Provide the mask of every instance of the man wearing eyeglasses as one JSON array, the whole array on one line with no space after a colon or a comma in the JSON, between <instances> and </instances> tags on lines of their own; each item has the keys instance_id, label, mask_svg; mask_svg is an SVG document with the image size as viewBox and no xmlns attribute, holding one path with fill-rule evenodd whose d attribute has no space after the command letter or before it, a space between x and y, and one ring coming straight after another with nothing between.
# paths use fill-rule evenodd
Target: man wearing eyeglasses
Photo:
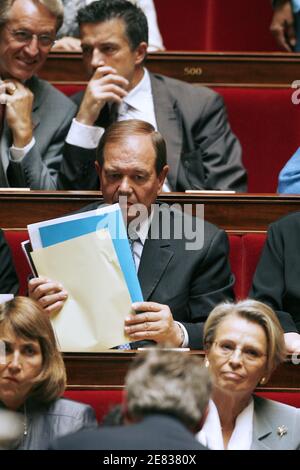
<instances>
[{"instance_id":1,"label":"man wearing eyeglasses","mask_svg":"<svg viewBox=\"0 0 300 470\"><path fill-rule=\"evenodd\" d=\"M70 100L46 82L37 78L35 74L44 63L55 41L56 33L63 21L63 8L61 0L1 0L0 5L0 132L1 139L0 152L0 187L28 187L32 189L45 189L49 190L59 188L58 173L62 157L62 150L65 138L75 111L75 106Z\"/></svg>"}]
</instances>

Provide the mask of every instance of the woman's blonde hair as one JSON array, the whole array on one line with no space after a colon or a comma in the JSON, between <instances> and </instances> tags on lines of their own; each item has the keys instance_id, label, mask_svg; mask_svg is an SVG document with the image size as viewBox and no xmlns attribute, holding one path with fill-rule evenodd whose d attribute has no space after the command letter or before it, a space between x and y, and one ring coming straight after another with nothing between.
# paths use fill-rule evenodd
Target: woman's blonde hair
<instances>
[{"instance_id":1,"label":"woman's blonde hair","mask_svg":"<svg viewBox=\"0 0 300 470\"><path fill-rule=\"evenodd\" d=\"M28 398L33 398L42 403L47 403L53 401L63 394L66 384L66 375L65 368L62 356L57 347L55 336L52 326L48 317L36 302L26 297L19 296L10 301L0 305L0 338L2 333L6 330L23 339L37 340L40 346L42 354L42 370L35 379L33 387Z\"/></svg>"},{"instance_id":2,"label":"woman's blonde hair","mask_svg":"<svg viewBox=\"0 0 300 470\"><path fill-rule=\"evenodd\" d=\"M235 303L231 303L227 302L220 304L213 309L205 323L204 330L204 346L206 350L209 350L215 339L217 329L223 320L229 316L235 316L243 318L250 322L260 325L264 330L267 341L267 371L269 375L277 365L283 361L286 355L286 350L284 340L284 333L275 312L267 305L258 301L250 299L246 299Z\"/></svg>"}]
</instances>

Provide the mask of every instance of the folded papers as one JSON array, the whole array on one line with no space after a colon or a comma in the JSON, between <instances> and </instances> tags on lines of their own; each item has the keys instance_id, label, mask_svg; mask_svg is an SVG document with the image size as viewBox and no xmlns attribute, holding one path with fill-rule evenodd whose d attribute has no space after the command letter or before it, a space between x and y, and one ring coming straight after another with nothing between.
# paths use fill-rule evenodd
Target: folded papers
<instances>
[{"instance_id":1,"label":"folded papers","mask_svg":"<svg viewBox=\"0 0 300 470\"><path fill-rule=\"evenodd\" d=\"M143 300L120 208L117 204L92 211L32 225L28 227L33 248L31 255L36 269L39 275L48 277L63 284L69 295L62 310L51 319L62 351L69 352L95 352L110 348L129 341L124 332L124 320L132 311L131 306L132 302Z\"/></svg>"}]
</instances>

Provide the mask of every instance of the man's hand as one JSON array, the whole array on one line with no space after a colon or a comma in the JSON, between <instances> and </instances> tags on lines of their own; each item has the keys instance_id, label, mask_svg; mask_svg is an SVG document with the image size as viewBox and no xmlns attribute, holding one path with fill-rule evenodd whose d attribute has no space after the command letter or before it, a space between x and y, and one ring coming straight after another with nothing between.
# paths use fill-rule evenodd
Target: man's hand
<instances>
[{"instance_id":1,"label":"man's hand","mask_svg":"<svg viewBox=\"0 0 300 470\"><path fill-rule=\"evenodd\" d=\"M282 0L276 4L272 20L270 27L270 30L274 36L279 46L283 49L291 53L296 43L296 35L295 31L294 18L293 14L292 7L290 0Z\"/></svg>"},{"instance_id":2,"label":"man's hand","mask_svg":"<svg viewBox=\"0 0 300 470\"><path fill-rule=\"evenodd\" d=\"M83 124L93 126L100 112L107 102L121 103L123 98L128 94L126 90L129 84L128 80L117 74L116 70L110 66L106 66L104 64L97 68L93 76L89 82L86 89L80 108L76 117L77 121Z\"/></svg>"},{"instance_id":3,"label":"man's hand","mask_svg":"<svg viewBox=\"0 0 300 470\"><path fill-rule=\"evenodd\" d=\"M29 297L32 299L37 301L47 314L52 315L57 314L61 310L68 295L61 284L44 277L37 277L39 278L34 278L29 281L28 286Z\"/></svg>"},{"instance_id":4,"label":"man's hand","mask_svg":"<svg viewBox=\"0 0 300 470\"><path fill-rule=\"evenodd\" d=\"M292 332L290 333L285 333L284 335L285 343L287 350L288 353L300 352L300 334Z\"/></svg>"},{"instance_id":5,"label":"man's hand","mask_svg":"<svg viewBox=\"0 0 300 470\"><path fill-rule=\"evenodd\" d=\"M125 319L125 332L133 341L146 340L153 340L158 343L166 343L171 346L176 347L180 347L182 343L182 338L180 326L174 321L172 314L168 306L153 302L142 302L140 303L134 303L132 306L134 311L140 313L131 315Z\"/></svg>"},{"instance_id":6,"label":"man's hand","mask_svg":"<svg viewBox=\"0 0 300 470\"><path fill-rule=\"evenodd\" d=\"M11 129L13 137L13 143L16 147L21 148L25 147L32 140L33 134L32 116L33 96L32 92L20 82L16 80L7 80L2 82L0 88L0 103L6 104L6 120L9 128Z\"/></svg>"},{"instance_id":7,"label":"man's hand","mask_svg":"<svg viewBox=\"0 0 300 470\"><path fill-rule=\"evenodd\" d=\"M80 39L74 37L68 36L66 36L56 41L51 50L52 51L65 51L78 52L82 52Z\"/></svg>"}]
</instances>

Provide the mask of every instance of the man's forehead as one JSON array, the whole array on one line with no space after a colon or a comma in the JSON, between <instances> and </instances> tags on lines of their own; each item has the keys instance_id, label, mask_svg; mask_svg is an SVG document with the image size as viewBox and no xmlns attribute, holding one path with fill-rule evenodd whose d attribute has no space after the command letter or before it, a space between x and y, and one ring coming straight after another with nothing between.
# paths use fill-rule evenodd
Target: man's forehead
<instances>
[{"instance_id":1,"label":"man's forehead","mask_svg":"<svg viewBox=\"0 0 300 470\"><path fill-rule=\"evenodd\" d=\"M30 0L26 0L23 4L20 0L16 0L12 5L9 11L8 16L8 21L12 24L16 23L20 26L29 28L33 26L35 27L38 26L41 28L56 29L57 20L56 16L52 13L43 5L39 3L35 3Z\"/></svg>"},{"instance_id":2,"label":"man's forehead","mask_svg":"<svg viewBox=\"0 0 300 470\"><path fill-rule=\"evenodd\" d=\"M119 18L114 18L109 20L90 23L82 23L80 26L80 33L82 41L89 40L97 40L103 42L109 42L117 38L121 37L128 42L126 31L126 27L124 21Z\"/></svg>"}]
</instances>

